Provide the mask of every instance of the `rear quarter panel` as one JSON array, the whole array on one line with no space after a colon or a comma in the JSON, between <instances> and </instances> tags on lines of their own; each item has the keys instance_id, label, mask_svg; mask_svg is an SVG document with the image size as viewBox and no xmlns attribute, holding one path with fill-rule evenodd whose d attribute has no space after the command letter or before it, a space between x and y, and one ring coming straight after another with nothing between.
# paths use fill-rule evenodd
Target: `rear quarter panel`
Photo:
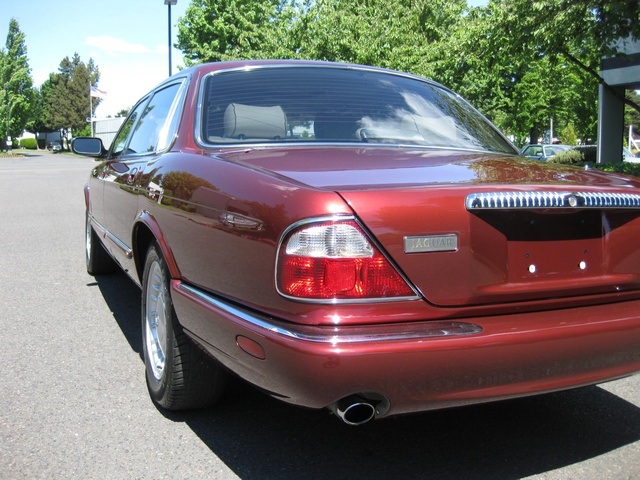
<instances>
[{"instance_id":1,"label":"rear quarter panel","mask_svg":"<svg viewBox=\"0 0 640 480\"><path fill-rule=\"evenodd\" d=\"M163 194L157 197L147 196L143 206L157 223L176 263L182 280L212 292L254 307L289 310L275 289L275 262L278 241L285 228L297 220L327 213L350 214L350 210L336 193L307 189L252 169L211 156L173 153L166 155L151 167L148 181L162 186Z\"/></svg>"}]
</instances>

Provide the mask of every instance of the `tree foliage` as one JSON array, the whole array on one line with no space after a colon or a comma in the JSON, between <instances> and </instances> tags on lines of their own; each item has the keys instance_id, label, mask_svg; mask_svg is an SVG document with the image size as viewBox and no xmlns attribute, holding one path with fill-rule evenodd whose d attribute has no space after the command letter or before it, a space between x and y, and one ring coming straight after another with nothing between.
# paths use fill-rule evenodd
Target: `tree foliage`
<instances>
[{"instance_id":1,"label":"tree foliage","mask_svg":"<svg viewBox=\"0 0 640 480\"><path fill-rule=\"evenodd\" d=\"M87 124L86 119L91 116L89 94L90 86L96 86L100 76L99 70L91 58L86 65L81 59L77 52L72 58L66 57L61 61L58 72L50 74L49 78L41 87L43 102L44 123L50 130L62 130L65 136L85 128ZM98 102L94 99L94 108Z\"/></svg>"},{"instance_id":2,"label":"tree foliage","mask_svg":"<svg viewBox=\"0 0 640 480\"><path fill-rule=\"evenodd\" d=\"M615 39L640 37L639 9L637 0L490 0L486 6L469 9L465 0L271 0L262 3L245 0L194 0L179 23L178 43L190 65L205 61L247 58L298 58L344 61L393 68L432 77L459 92L516 139L537 138L554 122L558 129L572 128L583 139L595 139L596 134L599 67L602 57L617 54Z\"/></svg>"},{"instance_id":3,"label":"tree foliage","mask_svg":"<svg viewBox=\"0 0 640 480\"><path fill-rule=\"evenodd\" d=\"M579 38L577 29L572 29L576 38L566 39L568 25L590 22L589 36L600 26L574 6L559 12L559 20L545 18L551 8L555 9L564 4L564 0L550 0L534 2L527 0L493 0L485 7L473 9L461 23L461 28L451 34L445 47L451 53L449 63L444 72L445 83L458 91L520 142L528 138L536 140L549 130L552 121L560 129L573 125L582 141L596 139L597 126L598 76L596 71L602 56L610 50L596 48L596 43L584 34ZM549 29L548 24L555 24L559 30ZM593 65L595 70L588 70L584 65Z\"/></svg>"},{"instance_id":4,"label":"tree foliage","mask_svg":"<svg viewBox=\"0 0 640 480\"><path fill-rule=\"evenodd\" d=\"M279 0L266 0L258 2L251 0L192 0L184 16L178 21L178 44L182 51L187 65L208 61L216 61L241 58L248 58L260 56L264 45L268 43L269 32L269 23L279 15L281 5Z\"/></svg>"},{"instance_id":5,"label":"tree foliage","mask_svg":"<svg viewBox=\"0 0 640 480\"><path fill-rule=\"evenodd\" d=\"M391 68L429 75L433 73L433 65L438 59L437 45L444 40L459 21L467 2L462 0L319 0L307 9L301 11L294 50L297 57L350 62Z\"/></svg>"},{"instance_id":6,"label":"tree foliage","mask_svg":"<svg viewBox=\"0 0 640 480\"><path fill-rule=\"evenodd\" d=\"M631 37L640 38L640 4L635 0L537 0L493 0L488 4L495 19L495 30L508 34L510 50L514 52L533 53L551 58L567 57L597 77L600 58L618 55L618 40Z\"/></svg>"},{"instance_id":7,"label":"tree foliage","mask_svg":"<svg viewBox=\"0 0 640 480\"><path fill-rule=\"evenodd\" d=\"M547 58L550 63L569 63L581 70L595 85L605 83L599 73L601 58L621 56L620 49L625 42L640 38L640 2L635 0L542 0L492 0L487 7L492 20L492 31L495 36L494 47L499 48L508 56L520 56L531 59ZM636 109L640 111L640 105L630 104Z\"/></svg>"},{"instance_id":8,"label":"tree foliage","mask_svg":"<svg viewBox=\"0 0 640 480\"><path fill-rule=\"evenodd\" d=\"M412 71L428 70L428 58L433 57L430 46L445 39L449 29L459 21L466 6L466 0L301 0L269 0L265 2L253 2L249 0L193 0L178 24L178 46L183 52L187 65L210 61L252 58L300 58L341 61L375 65Z\"/></svg>"},{"instance_id":9,"label":"tree foliage","mask_svg":"<svg viewBox=\"0 0 640 480\"><path fill-rule=\"evenodd\" d=\"M27 55L27 50L24 33L20 31L18 20L10 19L9 26L5 47L0 52L0 119L0 137L4 138L8 131L10 136L15 139L21 135L29 121L31 101L34 95L32 86L33 82L30 73Z\"/></svg>"}]
</instances>

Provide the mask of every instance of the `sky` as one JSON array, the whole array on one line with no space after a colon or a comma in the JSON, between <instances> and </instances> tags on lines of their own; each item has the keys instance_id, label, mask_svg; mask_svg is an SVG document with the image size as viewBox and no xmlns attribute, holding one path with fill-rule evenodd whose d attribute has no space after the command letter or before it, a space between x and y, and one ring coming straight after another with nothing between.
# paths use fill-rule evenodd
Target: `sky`
<instances>
[{"instance_id":1,"label":"sky","mask_svg":"<svg viewBox=\"0 0 640 480\"><path fill-rule=\"evenodd\" d=\"M35 86L40 87L48 78L50 73L56 73L62 60L77 53L85 64L92 58L101 75L97 87L107 93L96 110L96 117L101 118L113 116L124 109L129 110L136 101L167 77L169 72L168 49L168 9L163 0L111 0L107 1L73 0L0 0L0 47L5 47L10 18L15 18L25 36L28 60ZM184 14L191 0L177 0L177 4L171 7L171 23L172 45L177 42L177 19ZM180 51L172 47L172 72L176 73L184 62ZM469 0L470 5L485 5L488 0Z\"/></svg>"},{"instance_id":2,"label":"sky","mask_svg":"<svg viewBox=\"0 0 640 480\"><path fill-rule=\"evenodd\" d=\"M99 1L77 0L0 0L0 47L5 47L10 18L15 18L25 36L28 60L35 87L40 87L48 78L50 73L56 73L62 60L77 53L86 65L91 57L101 73L98 88L108 93L95 112L98 118L112 116L124 109L130 109L138 99L167 77L169 73L168 48L168 9L163 0L119 0ZM184 15L190 0L178 0L176 5L171 7L172 45L177 42L177 19ZM172 48L172 70L175 74L183 61L181 51Z\"/></svg>"}]
</instances>

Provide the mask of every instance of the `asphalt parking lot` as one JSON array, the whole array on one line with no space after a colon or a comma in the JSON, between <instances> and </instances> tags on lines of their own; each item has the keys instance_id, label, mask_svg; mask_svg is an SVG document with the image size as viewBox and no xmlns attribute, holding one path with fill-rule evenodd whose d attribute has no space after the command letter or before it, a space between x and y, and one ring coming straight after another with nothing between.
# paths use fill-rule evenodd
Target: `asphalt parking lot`
<instances>
[{"instance_id":1,"label":"asphalt parking lot","mask_svg":"<svg viewBox=\"0 0 640 480\"><path fill-rule=\"evenodd\" d=\"M40 153L21 158L0 158L0 339L0 479L72 478L91 479L467 479L640 479L640 375L603 385L538 397L381 420L362 427L347 427L326 411L311 411L286 405L240 383L234 383L215 409L170 414L157 409L147 395L140 352L139 289L122 274L93 278L86 273L84 263L84 208L82 188L94 161L63 154Z\"/></svg>"}]
</instances>

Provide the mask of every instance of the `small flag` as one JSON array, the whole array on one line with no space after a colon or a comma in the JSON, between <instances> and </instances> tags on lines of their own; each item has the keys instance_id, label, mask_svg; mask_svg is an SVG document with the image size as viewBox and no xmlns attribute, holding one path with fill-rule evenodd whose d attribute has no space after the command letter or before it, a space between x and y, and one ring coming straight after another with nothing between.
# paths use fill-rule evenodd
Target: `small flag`
<instances>
[{"instance_id":1,"label":"small flag","mask_svg":"<svg viewBox=\"0 0 640 480\"><path fill-rule=\"evenodd\" d=\"M107 94L107 92L99 89L95 87L91 86L90 91L90 96L93 98L104 98Z\"/></svg>"}]
</instances>

